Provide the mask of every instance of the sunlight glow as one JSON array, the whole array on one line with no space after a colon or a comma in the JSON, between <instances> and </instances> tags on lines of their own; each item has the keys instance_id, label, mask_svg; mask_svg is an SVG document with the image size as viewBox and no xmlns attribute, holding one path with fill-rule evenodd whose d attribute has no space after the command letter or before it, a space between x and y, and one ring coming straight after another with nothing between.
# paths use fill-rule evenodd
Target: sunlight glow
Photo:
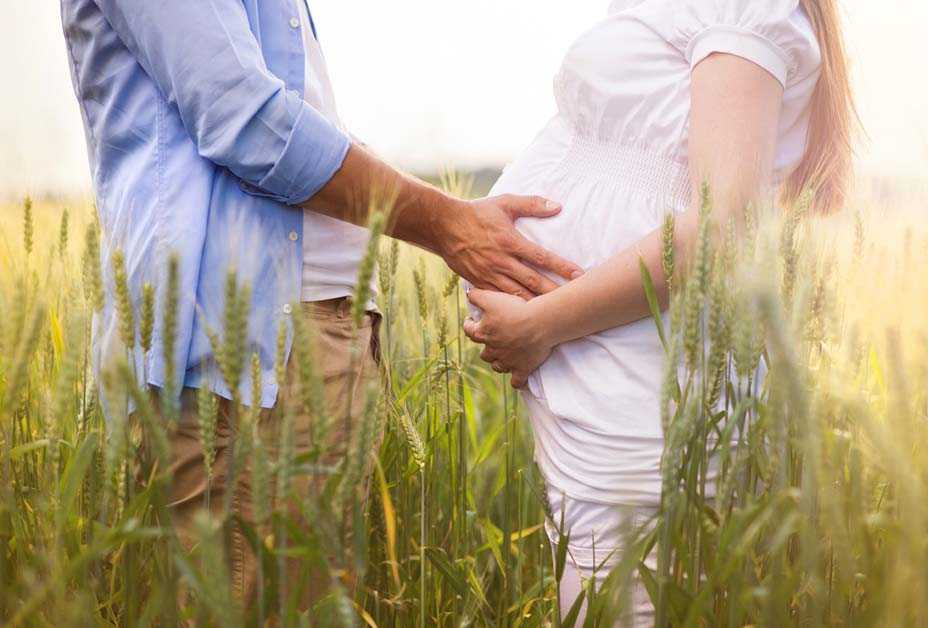
<instances>
[{"instance_id":1,"label":"sunlight glow","mask_svg":"<svg viewBox=\"0 0 928 628\"><path fill-rule=\"evenodd\" d=\"M554 110L550 83L570 42L607 11L608 0L583 0L569 4L554 0L474 0L465 4L448 0L405 0L388 4L371 0L315 0L312 4L338 95L342 115L354 133L396 164L424 172L448 165L466 168L504 165L529 141ZM0 106L0 194L51 191L70 192L87 190L87 173L83 133L68 74L57 3L14 0L0 5L0 21L13 26L0 41L0 73L6 84ZM928 146L928 82L923 80L923 41L928 23L928 4L917 0L896 0L890 5L862 0L844 0L848 21L848 36L861 112L870 139L861 145L860 160L864 172L909 177L924 175Z\"/></svg>"}]
</instances>

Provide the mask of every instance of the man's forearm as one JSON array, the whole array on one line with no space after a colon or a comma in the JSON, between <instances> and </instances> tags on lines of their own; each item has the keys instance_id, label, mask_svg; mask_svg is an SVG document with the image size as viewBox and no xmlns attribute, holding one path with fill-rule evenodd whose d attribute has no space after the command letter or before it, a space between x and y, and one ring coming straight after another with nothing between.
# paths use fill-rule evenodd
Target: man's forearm
<instances>
[{"instance_id":1,"label":"man's forearm","mask_svg":"<svg viewBox=\"0 0 928 628\"><path fill-rule=\"evenodd\" d=\"M358 144L352 144L341 168L323 188L302 206L307 209L358 225L366 225L372 211L387 211L389 215L387 234L434 252L439 252L440 245L447 243L446 223L465 203L446 194L432 185L398 171Z\"/></svg>"},{"instance_id":2,"label":"man's forearm","mask_svg":"<svg viewBox=\"0 0 928 628\"><path fill-rule=\"evenodd\" d=\"M538 197L505 196L471 201L454 198L435 187L396 170L357 144L351 146L341 167L326 185L303 205L306 209L359 225L366 225L372 211L386 211L389 217L386 233L440 255L453 271L477 287L497 290L526 298L553 290L557 285L540 271L548 270L568 279L580 273L579 267L525 239L515 228L514 222L521 217L544 218L557 214L561 207Z\"/></svg>"}]
</instances>

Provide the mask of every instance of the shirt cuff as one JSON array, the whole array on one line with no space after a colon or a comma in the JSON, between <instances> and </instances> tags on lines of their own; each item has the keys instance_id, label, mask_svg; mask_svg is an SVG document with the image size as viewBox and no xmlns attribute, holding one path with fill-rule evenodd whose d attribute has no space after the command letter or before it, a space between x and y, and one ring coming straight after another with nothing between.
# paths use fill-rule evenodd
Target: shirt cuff
<instances>
[{"instance_id":1,"label":"shirt cuff","mask_svg":"<svg viewBox=\"0 0 928 628\"><path fill-rule=\"evenodd\" d=\"M290 205L300 205L313 196L328 183L342 166L351 144L349 136L330 122L320 113L300 99L300 108L290 136L277 162L257 187L261 190L271 192L270 196Z\"/></svg>"},{"instance_id":2,"label":"shirt cuff","mask_svg":"<svg viewBox=\"0 0 928 628\"><path fill-rule=\"evenodd\" d=\"M710 55L714 53L723 53L738 56L754 63L770 73L786 89L790 68L790 60L788 54L779 46L762 36L750 31L730 26L714 26L702 31L693 38L688 46L687 55L690 65L693 68Z\"/></svg>"}]
</instances>

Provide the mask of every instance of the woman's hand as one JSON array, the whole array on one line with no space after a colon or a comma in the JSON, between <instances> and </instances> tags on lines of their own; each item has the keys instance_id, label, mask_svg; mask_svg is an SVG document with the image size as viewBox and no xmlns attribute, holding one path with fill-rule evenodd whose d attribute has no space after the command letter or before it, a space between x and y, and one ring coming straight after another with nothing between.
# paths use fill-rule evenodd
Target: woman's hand
<instances>
[{"instance_id":1,"label":"woman's hand","mask_svg":"<svg viewBox=\"0 0 928 628\"><path fill-rule=\"evenodd\" d=\"M498 373L512 373L512 387L523 388L527 383L529 375L539 368L552 352L554 345L536 312L538 302L525 300L504 293L473 289L468 294L469 301L484 312L479 322L468 318L464 325L465 334L475 342L486 345L481 357Z\"/></svg>"}]
</instances>

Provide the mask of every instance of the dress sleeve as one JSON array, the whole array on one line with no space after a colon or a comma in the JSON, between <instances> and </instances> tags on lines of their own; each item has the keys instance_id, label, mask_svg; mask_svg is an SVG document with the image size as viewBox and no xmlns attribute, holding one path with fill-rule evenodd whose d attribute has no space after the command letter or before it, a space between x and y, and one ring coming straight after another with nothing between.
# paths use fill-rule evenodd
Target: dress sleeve
<instances>
[{"instance_id":1,"label":"dress sleeve","mask_svg":"<svg viewBox=\"0 0 928 628\"><path fill-rule=\"evenodd\" d=\"M777 79L785 88L817 71L821 63L821 53L811 22L797 0L688 0L674 5L675 11L669 18L674 25L670 33L671 41L684 55L692 68L714 53L724 53L738 56L757 64Z\"/></svg>"}]
</instances>

